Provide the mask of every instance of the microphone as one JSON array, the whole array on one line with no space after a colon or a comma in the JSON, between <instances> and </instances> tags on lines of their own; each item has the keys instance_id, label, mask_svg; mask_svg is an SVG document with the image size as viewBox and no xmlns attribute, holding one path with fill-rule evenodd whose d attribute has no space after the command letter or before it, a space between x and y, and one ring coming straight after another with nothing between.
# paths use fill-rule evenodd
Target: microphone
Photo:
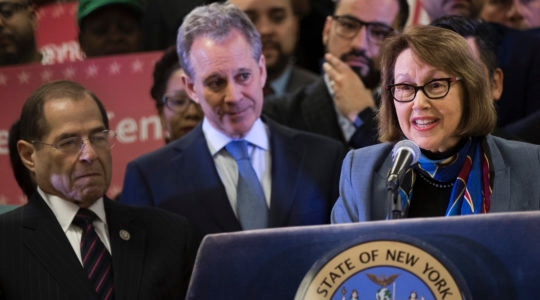
<instances>
[{"instance_id":1,"label":"microphone","mask_svg":"<svg viewBox=\"0 0 540 300\"><path fill-rule=\"evenodd\" d=\"M402 176L410 166L418 162L420 155L420 150L418 146L413 142L409 140L402 140L395 145L392 150L393 156L393 164L391 169L388 174L387 181L388 187L394 189L398 187Z\"/></svg>"},{"instance_id":2,"label":"microphone","mask_svg":"<svg viewBox=\"0 0 540 300\"><path fill-rule=\"evenodd\" d=\"M393 160L393 164L388 174L387 179L388 201L387 219L397 219L402 217L402 206L400 201L397 196L397 190L400 184L402 178L405 173L413 164L417 163L420 157L420 149L415 143L409 140L402 140L395 145L392 150Z\"/></svg>"}]
</instances>

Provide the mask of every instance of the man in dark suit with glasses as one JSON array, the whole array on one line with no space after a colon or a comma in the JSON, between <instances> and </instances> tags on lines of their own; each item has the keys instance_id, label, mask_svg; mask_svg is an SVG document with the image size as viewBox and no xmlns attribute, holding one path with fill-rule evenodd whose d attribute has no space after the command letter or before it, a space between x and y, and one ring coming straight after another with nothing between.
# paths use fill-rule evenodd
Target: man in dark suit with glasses
<instances>
[{"instance_id":1,"label":"man in dark suit with glasses","mask_svg":"<svg viewBox=\"0 0 540 300\"><path fill-rule=\"evenodd\" d=\"M11 129L10 149L16 149L18 156L12 156L12 164L17 181L29 197L26 205L0 216L0 299L182 299L186 291L198 241L184 218L154 208L133 208L112 201L105 195L110 183L112 171L112 159L110 150L114 144L115 135L109 128L106 111L100 101L90 92L78 84L68 81L56 81L42 85L25 101L20 118Z\"/></svg>"},{"instance_id":2,"label":"man in dark suit with glasses","mask_svg":"<svg viewBox=\"0 0 540 300\"><path fill-rule=\"evenodd\" d=\"M327 17L322 34L322 38L326 48L325 61L323 65L324 74L319 80L298 90L291 95L265 105L262 112L279 122L291 127L324 135L335 139L352 148L357 148L377 143L377 128L374 120L377 104L376 96L381 74L377 62L380 45L386 37L403 28L407 20L409 8L405 0L341 0L336 2L336 7L333 15Z\"/></svg>"}]
</instances>

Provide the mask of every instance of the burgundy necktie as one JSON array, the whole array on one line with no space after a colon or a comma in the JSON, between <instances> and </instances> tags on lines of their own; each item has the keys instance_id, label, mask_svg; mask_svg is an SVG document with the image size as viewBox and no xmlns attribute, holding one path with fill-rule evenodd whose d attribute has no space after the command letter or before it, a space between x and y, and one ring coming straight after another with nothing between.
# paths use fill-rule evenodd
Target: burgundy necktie
<instances>
[{"instance_id":1,"label":"burgundy necktie","mask_svg":"<svg viewBox=\"0 0 540 300\"><path fill-rule=\"evenodd\" d=\"M87 209L81 208L78 212L73 221L73 224L81 228L83 232L81 240L81 256L83 263L83 267L86 272L91 283L100 299L114 299L113 286L112 261L111 256L102 242L97 235L93 225L93 221L98 218L93 212Z\"/></svg>"}]
</instances>

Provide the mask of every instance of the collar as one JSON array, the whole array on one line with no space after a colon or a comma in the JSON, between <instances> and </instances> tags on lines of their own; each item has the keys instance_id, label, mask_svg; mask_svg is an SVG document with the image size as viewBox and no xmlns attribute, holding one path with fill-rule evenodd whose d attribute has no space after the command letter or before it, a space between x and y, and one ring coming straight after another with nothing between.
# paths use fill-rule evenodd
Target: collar
<instances>
[{"instance_id":1,"label":"collar","mask_svg":"<svg viewBox=\"0 0 540 300\"><path fill-rule=\"evenodd\" d=\"M79 209L79 206L72 202L63 199L57 196L45 193L38 185L37 191L51 210L57 219L64 232L66 232L70 226L76 214ZM101 221L107 225L103 199L103 196L96 201L88 208L96 214Z\"/></svg>"},{"instance_id":2,"label":"collar","mask_svg":"<svg viewBox=\"0 0 540 300\"><path fill-rule=\"evenodd\" d=\"M280 76L270 82L270 86L271 86L276 96L280 96L284 94L286 90L287 84L288 83L292 73L293 68L291 64L288 64L285 69Z\"/></svg>"},{"instance_id":3,"label":"collar","mask_svg":"<svg viewBox=\"0 0 540 300\"><path fill-rule=\"evenodd\" d=\"M331 83L330 85L330 80L328 75L325 73L324 72L323 77L324 81L330 95L333 99L334 93Z\"/></svg>"},{"instance_id":4,"label":"collar","mask_svg":"<svg viewBox=\"0 0 540 300\"><path fill-rule=\"evenodd\" d=\"M230 141L234 140L216 129L210 124L206 118L203 119L202 129L210 151L211 155L214 156L224 148ZM259 117L255 122L252 127L244 137L244 139L252 145L264 150L268 150L268 134L265 126Z\"/></svg>"}]
</instances>

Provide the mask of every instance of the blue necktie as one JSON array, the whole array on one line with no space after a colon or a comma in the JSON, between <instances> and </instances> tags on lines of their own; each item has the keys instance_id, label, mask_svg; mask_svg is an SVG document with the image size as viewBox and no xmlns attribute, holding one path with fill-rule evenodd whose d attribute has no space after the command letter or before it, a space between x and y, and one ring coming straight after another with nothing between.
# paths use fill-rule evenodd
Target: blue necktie
<instances>
[{"instance_id":1,"label":"blue necktie","mask_svg":"<svg viewBox=\"0 0 540 300\"><path fill-rule=\"evenodd\" d=\"M83 263L83 267L86 272L91 283L100 299L114 299L113 288L112 261L111 256L104 245L96 234L93 224L93 221L98 218L93 212L87 209L80 208L72 223L83 230L81 241L81 256Z\"/></svg>"},{"instance_id":2,"label":"blue necktie","mask_svg":"<svg viewBox=\"0 0 540 300\"><path fill-rule=\"evenodd\" d=\"M237 211L240 222L244 230L266 228L268 225L268 211L263 190L255 172L251 164L247 149L247 142L244 140L235 140L226 145L226 149L235 160L238 166L237 201Z\"/></svg>"}]
</instances>

